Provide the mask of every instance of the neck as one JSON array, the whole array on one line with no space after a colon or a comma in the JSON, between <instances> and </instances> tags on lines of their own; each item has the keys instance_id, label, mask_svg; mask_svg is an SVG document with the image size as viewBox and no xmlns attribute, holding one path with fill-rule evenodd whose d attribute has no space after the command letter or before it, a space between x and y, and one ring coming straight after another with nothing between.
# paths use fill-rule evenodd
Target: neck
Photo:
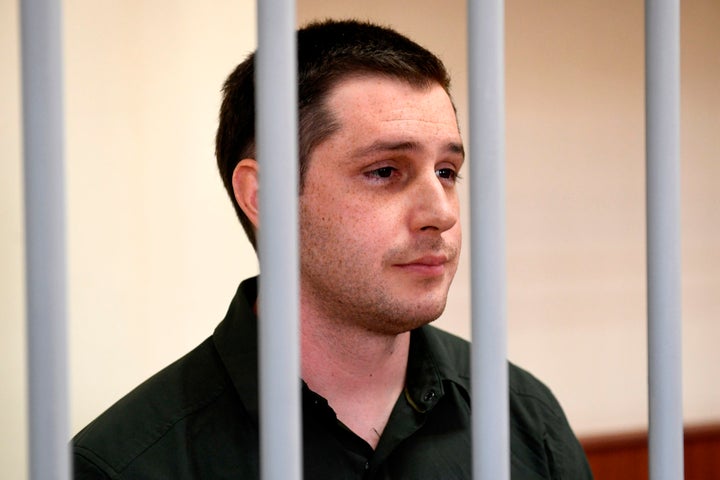
<instances>
[{"instance_id":1,"label":"neck","mask_svg":"<svg viewBox=\"0 0 720 480\"><path fill-rule=\"evenodd\" d=\"M311 389L325 398L334 410L339 420L375 448L391 412L404 387L410 336L409 332L393 335L375 333L355 327L348 322L333 322L321 316L304 311L302 318L301 343L302 359L302 377Z\"/></svg>"}]
</instances>

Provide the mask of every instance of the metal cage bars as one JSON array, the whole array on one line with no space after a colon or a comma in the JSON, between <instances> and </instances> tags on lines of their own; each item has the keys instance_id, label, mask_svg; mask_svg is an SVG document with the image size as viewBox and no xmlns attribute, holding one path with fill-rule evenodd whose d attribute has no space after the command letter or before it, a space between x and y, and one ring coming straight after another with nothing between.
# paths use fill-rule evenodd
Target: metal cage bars
<instances>
[{"instance_id":1,"label":"metal cage bars","mask_svg":"<svg viewBox=\"0 0 720 480\"><path fill-rule=\"evenodd\" d=\"M30 466L30 478L66 480L70 476L69 447L67 348L67 289L65 205L64 132L61 9L59 0L27 0L21 2L22 101L23 117L26 289L28 360L28 403Z\"/></svg>"},{"instance_id":2,"label":"metal cage bars","mask_svg":"<svg viewBox=\"0 0 720 480\"><path fill-rule=\"evenodd\" d=\"M256 61L256 126L260 184L259 203L262 227L258 232L261 277L258 296L259 314L263 320L259 322L260 435L261 475L262 479L282 479L295 480L301 478L301 441L299 325L298 194L298 170L295 5L294 0L258 0L258 47Z\"/></svg>"},{"instance_id":3,"label":"metal cage bars","mask_svg":"<svg viewBox=\"0 0 720 480\"><path fill-rule=\"evenodd\" d=\"M679 0L645 0L646 84L646 184L647 262L648 356L649 415L649 471L651 480L683 479L683 449L681 344L680 185L679 179L680 105L680 42Z\"/></svg>"},{"instance_id":4,"label":"metal cage bars","mask_svg":"<svg viewBox=\"0 0 720 480\"><path fill-rule=\"evenodd\" d=\"M506 315L505 218L505 101L504 78L504 0L470 0L467 5L468 15L469 154L471 158L469 173L470 196L472 340L471 359L472 383L473 479L510 479L510 451Z\"/></svg>"},{"instance_id":5,"label":"metal cage bars","mask_svg":"<svg viewBox=\"0 0 720 480\"><path fill-rule=\"evenodd\" d=\"M68 435L66 262L61 24L60 0L22 0L21 9L28 359L30 463L30 479L69 478ZM260 202L264 233L258 238L263 276L259 292L261 364L261 450L274 455L260 454L263 479L298 479L302 477L299 375L297 169L287 169L288 158L297 162L295 64L295 6L293 0L266 0L258 3L257 110L258 151L265 173L260 175ZM502 0L469 0L470 150L475 158L470 180L472 195L473 391L474 477L480 479L509 479L505 304L504 200L504 8ZM648 337L650 479L677 479L683 476L680 288L679 151L679 0L646 0L646 92ZM273 408L271 404L281 398L284 408Z\"/></svg>"}]
</instances>

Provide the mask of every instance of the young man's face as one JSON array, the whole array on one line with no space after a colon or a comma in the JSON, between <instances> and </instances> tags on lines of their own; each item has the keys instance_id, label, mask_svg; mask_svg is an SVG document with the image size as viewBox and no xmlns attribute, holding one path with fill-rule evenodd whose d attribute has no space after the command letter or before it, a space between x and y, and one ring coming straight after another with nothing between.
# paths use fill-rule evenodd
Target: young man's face
<instances>
[{"instance_id":1,"label":"young man's face","mask_svg":"<svg viewBox=\"0 0 720 480\"><path fill-rule=\"evenodd\" d=\"M463 162L464 156L454 110L448 95L439 85L419 88L400 81L379 76L345 79L331 91L327 104L340 124L340 129L315 148L310 157L300 200L301 263L301 294L304 308L378 333L395 334L410 330L437 318L444 309L448 289L456 270L461 243L461 233L455 177Z\"/></svg>"}]
</instances>

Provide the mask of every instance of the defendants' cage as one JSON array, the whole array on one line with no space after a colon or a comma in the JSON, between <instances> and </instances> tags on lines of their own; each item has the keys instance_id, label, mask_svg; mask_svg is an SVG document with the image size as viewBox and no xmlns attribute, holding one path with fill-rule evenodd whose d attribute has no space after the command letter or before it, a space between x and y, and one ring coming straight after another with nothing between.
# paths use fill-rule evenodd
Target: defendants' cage
<instances>
[{"instance_id":1,"label":"defendants' cage","mask_svg":"<svg viewBox=\"0 0 720 480\"><path fill-rule=\"evenodd\" d=\"M23 0L21 6L27 303L28 326L30 473L31 479L66 478L70 475L68 418L64 160L60 0ZM274 159L297 158L295 115L295 4L290 0L265 0L258 3L258 150L264 169L282 168L283 174L260 176L274 181L261 184L265 239L273 238L272 255L261 255L264 284L274 288L262 288L261 357L274 359L261 362L262 413L261 450L274 452L261 458L264 479L300 479L300 439L297 256L297 180L287 169L273 164ZM493 480L509 478L505 308L504 221L504 8L502 0L469 0L468 5L471 147L474 159L471 179L472 203L473 390L474 478ZM679 0L646 0L647 279L648 283L649 419L650 476L652 480L683 478L682 422L679 209ZM270 406L272 399L283 399L283 409ZM260 238L260 251L271 250Z\"/></svg>"}]
</instances>

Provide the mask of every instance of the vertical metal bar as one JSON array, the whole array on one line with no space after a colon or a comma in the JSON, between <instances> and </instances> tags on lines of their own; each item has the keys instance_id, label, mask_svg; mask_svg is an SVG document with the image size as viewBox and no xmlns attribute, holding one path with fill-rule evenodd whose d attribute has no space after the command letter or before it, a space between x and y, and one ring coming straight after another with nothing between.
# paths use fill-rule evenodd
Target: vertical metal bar
<instances>
[{"instance_id":1,"label":"vertical metal bar","mask_svg":"<svg viewBox=\"0 0 720 480\"><path fill-rule=\"evenodd\" d=\"M683 479L683 435L682 412L680 250L679 125L680 91L679 55L679 0L647 0L645 4L646 42L646 148L648 328L649 408L649 471L651 480Z\"/></svg>"},{"instance_id":2,"label":"vertical metal bar","mask_svg":"<svg viewBox=\"0 0 720 480\"><path fill-rule=\"evenodd\" d=\"M66 479L70 476L67 371L66 250L64 171L63 80L62 63L61 9L59 0L24 0L21 4L22 85L24 153L24 190L25 212L28 359L30 479Z\"/></svg>"},{"instance_id":3,"label":"vertical metal bar","mask_svg":"<svg viewBox=\"0 0 720 480\"><path fill-rule=\"evenodd\" d=\"M477 480L509 480L509 432L506 311L505 232L505 181L504 42L504 4L502 0L470 0L468 4L470 133L469 150L472 159L470 170L472 265L472 343L473 477Z\"/></svg>"},{"instance_id":4,"label":"vertical metal bar","mask_svg":"<svg viewBox=\"0 0 720 480\"><path fill-rule=\"evenodd\" d=\"M299 320L298 199L297 91L295 3L291 0L258 0L258 47L256 61L257 125L257 148L260 173L259 202L261 225L258 233L261 276L259 289L260 381L260 423L261 477L266 480L293 480L301 478L301 457Z\"/></svg>"}]
</instances>

